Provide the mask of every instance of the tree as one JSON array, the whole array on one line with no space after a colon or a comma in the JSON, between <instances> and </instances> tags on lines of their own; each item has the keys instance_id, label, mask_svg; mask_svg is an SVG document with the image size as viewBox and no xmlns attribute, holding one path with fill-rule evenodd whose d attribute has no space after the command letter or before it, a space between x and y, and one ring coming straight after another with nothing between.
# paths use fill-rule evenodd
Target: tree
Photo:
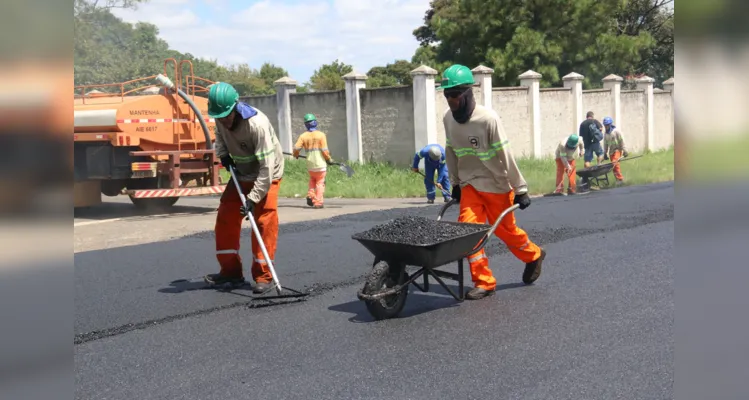
<instances>
[{"instance_id":1,"label":"tree","mask_svg":"<svg viewBox=\"0 0 749 400\"><path fill-rule=\"evenodd\" d=\"M667 80L674 75L674 9L668 7L674 0L629 0L625 7L621 8L615 16L617 34L634 36L647 32L654 40L654 45L648 49L642 59L635 68L636 73L644 73L660 82Z\"/></svg>"},{"instance_id":2,"label":"tree","mask_svg":"<svg viewBox=\"0 0 749 400\"><path fill-rule=\"evenodd\" d=\"M370 69L367 74L368 78L367 82L367 86L371 88L397 86L408 86L412 84L412 77L410 73L413 69L417 68L420 64L413 63L406 60L397 60L393 63L390 63L383 67L377 66Z\"/></svg>"},{"instance_id":3,"label":"tree","mask_svg":"<svg viewBox=\"0 0 749 400\"><path fill-rule=\"evenodd\" d=\"M616 18L630 6L628 0L536 0L532 1L498 0L491 2L480 0L433 0L424 18L424 25L413 32L422 45L414 57L423 60L432 58L437 65L431 65L441 69L449 63L460 63L470 67L482 64L494 68L493 85L509 86L518 84L517 76L531 68L543 75L542 86L548 86L559 81L562 76L573 71L586 75L585 86L600 85L601 78L611 73L626 75L637 70L657 42L647 30L623 33L617 30ZM663 2L668 0L649 0Z\"/></svg>"},{"instance_id":4,"label":"tree","mask_svg":"<svg viewBox=\"0 0 749 400\"><path fill-rule=\"evenodd\" d=\"M267 62L261 66L259 73L260 78L264 81L267 86L274 89L274 82L279 79L288 76L288 72L283 68Z\"/></svg>"},{"instance_id":5,"label":"tree","mask_svg":"<svg viewBox=\"0 0 749 400\"><path fill-rule=\"evenodd\" d=\"M310 87L316 91L335 90L343 90L345 87L345 83L342 77L347 74L353 71L353 67L336 60L332 63L323 65L319 69L315 70L310 79Z\"/></svg>"}]
</instances>

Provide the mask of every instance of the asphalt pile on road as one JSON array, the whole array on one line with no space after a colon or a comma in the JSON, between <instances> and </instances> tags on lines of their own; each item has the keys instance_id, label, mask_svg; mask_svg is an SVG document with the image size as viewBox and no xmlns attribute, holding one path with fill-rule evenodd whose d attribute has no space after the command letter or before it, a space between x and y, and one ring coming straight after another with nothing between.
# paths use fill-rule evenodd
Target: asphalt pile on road
<instances>
[{"instance_id":1,"label":"asphalt pile on road","mask_svg":"<svg viewBox=\"0 0 749 400\"><path fill-rule=\"evenodd\" d=\"M416 216L407 216L394 219L384 224L377 225L366 231L353 235L353 239L373 240L394 243L410 244L421 246L430 245L487 229L485 225L473 224L459 224L439 221L432 219Z\"/></svg>"}]
</instances>

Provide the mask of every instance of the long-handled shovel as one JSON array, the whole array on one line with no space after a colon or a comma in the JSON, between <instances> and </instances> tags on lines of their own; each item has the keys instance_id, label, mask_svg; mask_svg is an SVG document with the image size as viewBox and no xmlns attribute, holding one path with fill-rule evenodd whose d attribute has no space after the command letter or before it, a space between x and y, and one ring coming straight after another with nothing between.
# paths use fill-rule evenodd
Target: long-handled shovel
<instances>
[{"instance_id":1,"label":"long-handled shovel","mask_svg":"<svg viewBox=\"0 0 749 400\"><path fill-rule=\"evenodd\" d=\"M442 193L443 197L451 197L451 193L446 192L442 186L437 183L433 181L432 183L436 186L438 186ZM427 178L425 174L420 171L416 171L425 178Z\"/></svg>"},{"instance_id":2,"label":"long-handled shovel","mask_svg":"<svg viewBox=\"0 0 749 400\"><path fill-rule=\"evenodd\" d=\"M279 281L272 261L269 255L252 213L248 211L245 218L246 220L250 221L252 230L270 270L272 277L272 279L278 296L270 296L264 297L262 299L292 297L300 297L307 296L309 293L302 293L292 289L287 288L285 289L296 293L294 294L283 294L283 289ZM242 189L235 175L234 167L230 167L229 171L245 211L248 210L247 200L246 196L242 194Z\"/></svg>"},{"instance_id":3,"label":"long-handled shovel","mask_svg":"<svg viewBox=\"0 0 749 400\"><path fill-rule=\"evenodd\" d=\"M335 162L331 162L330 165L337 165L342 172L346 173L346 174L349 178L353 176L355 172L352 168L342 163ZM291 156L293 156L293 154L284 152L283 154ZM302 158L306 158L305 156L301 155L298 157Z\"/></svg>"}]
</instances>

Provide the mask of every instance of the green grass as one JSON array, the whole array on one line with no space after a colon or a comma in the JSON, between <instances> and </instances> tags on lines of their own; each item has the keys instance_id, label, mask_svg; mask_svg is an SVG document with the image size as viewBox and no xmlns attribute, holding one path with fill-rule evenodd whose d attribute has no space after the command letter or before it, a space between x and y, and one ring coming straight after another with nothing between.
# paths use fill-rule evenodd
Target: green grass
<instances>
[{"instance_id":1,"label":"green grass","mask_svg":"<svg viewBox=\"0 0 749 400\"><path fill-rule=\"evenodd\" d=\"M341 197L346 198L392 198L425 197L425 190L422 176L412 172L409 168L397 167L382 163L370 163L366 164L350 164L356 173L350 178L336 166L329 167L326 182L325 198ZM652 183L673 180L674 176L674 153L672 149L646 154L640 158L622 163L622 172L628 185ZM517 159L520 169L529 185L531 194L544 194L552 192L555 188L556 166L554 158L549 157L542 159ZM286 159L284 178L281 185L281 197L306 197L309 177L304 160ZM225 181L229 181L225 170L221 169ZM584 160L579 159L576 164L581 168ZM609 180L613 183L613 174L609 173ZM638 155L631 152L630 156ZM439 198L441 192L437 190Z\"/></svg>"}]
</instances>

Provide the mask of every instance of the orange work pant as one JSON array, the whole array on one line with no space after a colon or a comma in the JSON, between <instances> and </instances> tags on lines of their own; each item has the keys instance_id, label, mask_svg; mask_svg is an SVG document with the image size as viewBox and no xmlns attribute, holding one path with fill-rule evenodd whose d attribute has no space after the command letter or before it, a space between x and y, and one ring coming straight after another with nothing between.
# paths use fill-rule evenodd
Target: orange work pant
<instances>
[{"instance_id":1,"label":"orange work pant","mask_svg":"<svg viewBox=\"0 0 749 400\"><path fill-rule=\"evenodd\" d=\"M615 163L613 169L613 173L616 179L620 181L623 180L623 174L622 176L621 170L620 163ZM622 155L622 154L620 150L615 150L613 154L610 155L610 160L613 164L614 163L620 159Z\"/></svg>"},{"instance_id":2,"label":"orange work pant","mask_svg":"<svg viewBox=\"0 0 749 400\"><path fill-rule=\"evenodd\" d=\"M310 176L309 181L307 197L311 198L314 205L323 205L323 197L325 189L325 183L326 171L308 171Z\"/></svg>"},{"instance_id":3,"label":"orange work pant","mask_svg":"<svg viewBox=\"0 0 749 400\"><path fill-rule=\"evenodd\" d=\"M460 212L458 221L468 223L486 223L493 224L503 211L513 205L514 199L514 191L500 194L480 192L470 185L461 188ZM516 226L515 213L509 213L500 223L495 231L495 235L504 242L516 257L525 263L533 262L541 256L541 250L537 245L530 241L525 231ZM494 290L496 286L496 281L489 266L489 261L483 249L473 254L468 257L472 279L475 287L487 290Z\"/></svg>"},{"instance_id":4,"label":"orange work pant","mask_svg":"<svg viewBox=\"0 0 749 400\"><path fill-rule=\"evenodd\" d=\"M561 193L563 189L564 182L565 168L564 164L561 158L557 158L556 161L557 168L556 173L556 186L555 193ZM576 191L576 160L568 160L570 167L570 172L566 174L568 178L568 190L573 193Z\"/></svg>"},{"instance_id":5,"label":"orange work pant","mask_svg":"<svg viewBox=\"0 0 749 400\"><path fill-rule=\"evenodd\" d=\"M239 254L241 227L244 217L240 213L240 208L242 204L234 184L230 182L221 196L215 226L216 256L221 268L220 273L225 276L232 277L243 277L242 260ZM277 211L280 181L273 181L266 197L254 206L253 215L269 256L274 261L278 235L279 223ZM252 276L256 283L266 283L272 281L272 276L268 267L261 249L253 233L251 233L253 260L251 271ZM251 191L254 186L254 182L239 182L245 195Z\"/></svg>"}]
</instances>

